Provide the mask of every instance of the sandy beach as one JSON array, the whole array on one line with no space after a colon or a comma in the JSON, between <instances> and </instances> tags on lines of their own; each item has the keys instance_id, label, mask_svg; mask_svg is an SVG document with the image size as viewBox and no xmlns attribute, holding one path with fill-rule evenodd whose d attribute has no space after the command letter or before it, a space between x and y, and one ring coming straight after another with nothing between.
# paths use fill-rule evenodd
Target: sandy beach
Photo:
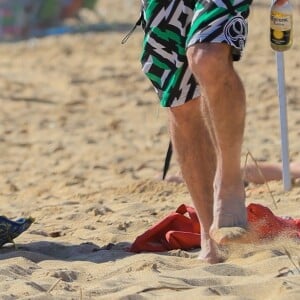
<instances>
[{"instance_id":1,"label":"sandy beach","mask_svg":"<svg viewBox=\"0 0 300 300\"><path fill-rule=\"evenodd\" d=\"M85 15L87 19L107 24L104 31L32 39L15 43L0 43L0 192L1 214L11 218L32 216L36 220L28 230L15 239L17 249L10 243L0 249L0 299L186 299L214 299L249 300L300 299L300 244L282 237L272 241L255 245L231 246L227 260L222 264L210 265L197 260L199 249L191 251L175 250L159 253L131 253L126 250L137 236L182 204L192 204L185 185L156 180L162 169L169 140L166 111L159 106L157 98L149 82L142 73L139 60L143 32L139 27L124 46L120 42L139 15L139 1L100 0L97 8L98 16ZM242 161L244 164L248 151L256 160L281 161L281 146L276 64L275 55L269 44L269 6L254 5L249 21L250 26L248 44L242 60L236 66L245 85L247 96L247 117ZM291 161L300 161L300 27L295 25L294 46L284 54L287 99L288 103L289 153ZM268 186L250 184L246 189L247 203L258 203L268 207L277 215L300 218L300 181L294 181L291 191L285 192L281 181L273 181ZM294 24L299 24L300 12L295 9ZM170 173L177 171L176 161L172 160Z\"/></svg>"}]
</instances>

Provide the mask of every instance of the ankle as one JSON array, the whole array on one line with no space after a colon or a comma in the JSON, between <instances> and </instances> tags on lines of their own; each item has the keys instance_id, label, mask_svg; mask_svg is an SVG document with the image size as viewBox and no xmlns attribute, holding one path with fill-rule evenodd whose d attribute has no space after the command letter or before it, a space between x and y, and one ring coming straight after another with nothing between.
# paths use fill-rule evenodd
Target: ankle
<instances>
[{"instance_id":1,"label":"ankle","mask_svg":"<svg viewBox=\"0 0 300 300\"><path fill-rule=\"evenodd\" d=\"M215 202L224 202L226 206L226 201L232 201L235 199L238 201L242 200L240 199L245 199L245 190L243 181L240 180L238 183L226 184L218 185L214 187L214 196Z\"/></svg>"}]
</instances>

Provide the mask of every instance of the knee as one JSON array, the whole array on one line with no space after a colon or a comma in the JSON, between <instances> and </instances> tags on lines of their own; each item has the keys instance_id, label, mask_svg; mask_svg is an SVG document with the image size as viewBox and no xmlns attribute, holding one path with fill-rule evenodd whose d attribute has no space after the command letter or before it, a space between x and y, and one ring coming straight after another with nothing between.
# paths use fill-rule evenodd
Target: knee
<instances>
[{"instance_id":1,"label":"knee","mask_svg":"<svg viewBox=\"0 0 300 300\"><path fill-rule=\"evenodd\" d=\"M190 122L194 115L198 116L199 112L200 104L200 98L197 98L177 107L169 108L169 120L171 125L174 126L179 127L177 126L183 127L187 126L192 122Z\"/></svg>"},{"instance_id":2,"label":"knee","mask_svg":"<svg viewBox=\"0 0 300 300\"><path fill-rule=\"evenodd\" d=\"M211 78L215 83L216 76L220 77L221 75L226 73L227 70L232 68L232 64L230 48L228 45L222 44L197 44L190 47L187 51L187 55L189 66L192 72L198 80L207 82Z\"/></svg>"}]
</instances>

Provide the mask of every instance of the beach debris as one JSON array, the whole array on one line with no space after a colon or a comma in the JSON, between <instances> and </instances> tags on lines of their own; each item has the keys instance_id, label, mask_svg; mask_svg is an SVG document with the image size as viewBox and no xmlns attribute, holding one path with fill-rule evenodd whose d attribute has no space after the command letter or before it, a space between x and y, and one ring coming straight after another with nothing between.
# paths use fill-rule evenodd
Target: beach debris
<instances>
[{"instance_id":1,"label":"beach debris","mask_svg":"<svg viewBox=\"0 0 300 300\"><path fill-rule=\"evenodd\" d=\"M294 273L291 269L287 267L284 267L278 270L278 275L275 276L278 277L284 277L290 275L288 274L293 274L294 276Z\"/></svg>"},{"instance_id":2,"label":"beach debris","mask_svg":"<svg viewBox=\"0 0 300 300\"><path fill-rule=\"evenodd\" d=\"M55 231L51 232L47 235L53 238L56 238L62 236L62 232L60 231Z\"/></svg>"},{"instance_id":3,"label":"beach debris","mask_svg":"<svg viewBox=\"0 0 300 300\"><path fill-rule=\"evenodd\" d=\"M112 212L114 211L110 208L106 206L102 205L98 206L93 206L87 209L86 211L87 213L89 212L93 212L95 216L103 216L107 214L108 213Z\"/></svg>"}]
</instances>

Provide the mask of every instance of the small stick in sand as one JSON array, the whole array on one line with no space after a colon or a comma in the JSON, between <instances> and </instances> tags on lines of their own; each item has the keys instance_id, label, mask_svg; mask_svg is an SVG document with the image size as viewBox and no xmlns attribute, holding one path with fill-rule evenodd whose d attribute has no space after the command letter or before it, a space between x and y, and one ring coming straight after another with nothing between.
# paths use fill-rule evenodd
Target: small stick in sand
<instances>
[{"instance_id":1,"label":"small stick in sand","mask_svg":"<svg viewBox=\"0 0 300 300\"><path fill-rule=\"evenodd\" d=\"M271 197L275 208L278 209L278 207L276 203L275 199L269 186L267 181L260 168L256 160L249 150L248 149L248 153L247 151L244 167L244 179L245 177L246 168L248 157L249 156L250 156L254 163L257 170L259 174L262 178L266 186Z\"/></svg>"},{"instance_id":2,"label":"small stick in sand","mask_svg":"<svg viewBox=\"0 0 300 300\"><path fill-rule=\"evenodd\" d=\"M283 247L285 251L286 254L291 262L299 273L300 275L300 269L297 265L294 261L289 251L284 247Z\"/></svg>"},{"instance_id":3,"label":"small stick in sand","mask_svg":"<svg viewBox=\"0 0 300 300\"><path fill-rule=\"evenodd\" d=\"M61 278L60 278L48 289L47 293L49 293L50 295L51 292L61 280Z\"/></svg>"}]
</instances>

